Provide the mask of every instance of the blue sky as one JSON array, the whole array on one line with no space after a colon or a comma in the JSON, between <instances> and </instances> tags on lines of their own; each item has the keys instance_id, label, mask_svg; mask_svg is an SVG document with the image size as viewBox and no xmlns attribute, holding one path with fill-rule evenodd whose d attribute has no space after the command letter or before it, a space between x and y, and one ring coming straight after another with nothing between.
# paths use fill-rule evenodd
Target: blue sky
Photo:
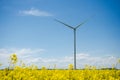
<instances>
[{"instance_id":1,"label":"blue sky","mask_svg":"<svg viewBox=\"0 0 120 80\"><path fill-rule=\"evenodd\" d=\"M111 66L111 64L116 63L117 60L120 56L120 35L119 37L120 31L120 4L119 0L65 0L0 0L0 61L3 65L3 67L7 67L8 58L10 54L15 53L18 55L20 60L24 60L27 64L33 64L31 63L38 65L39 67L43 65L48 66L48 65L52 66L55 64L60 68L66 68L68 64L73 63L73 32L72 30L57 22L53 19L57 19L62 21L74 27L81 23L82 22L87 19L89 19L88 21L77 30L77 66L78 68L84 66L85 64L94 65L101 66L99 65L107 66ZM89 17L94 16L91 18Z\"/></svg>"}]
</instances>

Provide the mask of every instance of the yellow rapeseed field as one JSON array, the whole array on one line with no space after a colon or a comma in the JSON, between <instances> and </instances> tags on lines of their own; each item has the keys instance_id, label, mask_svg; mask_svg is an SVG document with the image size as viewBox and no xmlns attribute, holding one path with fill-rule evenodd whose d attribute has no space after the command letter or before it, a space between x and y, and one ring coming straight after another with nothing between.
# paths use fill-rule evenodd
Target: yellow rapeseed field
<instances>
[{"instance_id":1,"label":"yellow rapeseed field","mask_svg":"<svg viewBox=\"0 0 120 80\"><path fill-rule=\"evenodd\" d=\"M88 67L83 70L73 70L73 66L70 64L67 70L63 70L55 69L49 70L44 67L43 66L41 70L39 70L36 68L38 67L33 65L29 66L22 66L24 65L19 66L15 66L16 60L17 62L17 55L16 57L14 53L14 56L11 56L11 60L12 64L13 64L15 65L11 65L12 67L7 68L3 70L0 70L0 80L120 80L120 70L113 69L111 70L99 70L94 68L96 67L94 67L90 69ZM9 69L10 68L12 69Z\"/></svg>"}]
</instances>

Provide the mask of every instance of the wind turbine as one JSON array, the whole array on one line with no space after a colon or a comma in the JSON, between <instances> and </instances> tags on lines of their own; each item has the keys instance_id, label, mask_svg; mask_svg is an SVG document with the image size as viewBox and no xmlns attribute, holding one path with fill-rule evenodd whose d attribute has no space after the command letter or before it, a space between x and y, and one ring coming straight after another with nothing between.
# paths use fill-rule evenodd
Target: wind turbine
<instances>
[{"instance_id":1,"label":"wind turbine","mask_svg":"<svg viewBox=\"0 0 120 80\"><path fill-rule=\"evenodd\" d=\"M76 30L86 22L88 20L86 20L75 27L73 27L65 23L60 21L60 20L55 19L55 21L56 21L64 25L73 30L74 34L74 69L76 69Z\"/></svg>"}]
</instances>

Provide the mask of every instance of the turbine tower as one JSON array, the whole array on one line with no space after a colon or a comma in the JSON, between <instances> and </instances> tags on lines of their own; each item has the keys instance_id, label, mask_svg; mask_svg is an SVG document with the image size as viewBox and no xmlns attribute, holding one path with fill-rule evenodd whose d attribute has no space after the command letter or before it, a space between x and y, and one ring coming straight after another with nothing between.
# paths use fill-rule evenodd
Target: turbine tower
<instances>
[{"instance_id":1,"label":"turbine tower","mask_svg":"<svg viewBox=\"0 0 120 80\"><path fill-rule=\"evenodd\" d=\"M76 69L76 30L87 21L88 20L86 20L75 27L73 27L65 23L60 21L60 20L55 19L55 21L56 21L64 25L73 30L74 34L74 69Z\"/></svg>"}]
</instances>

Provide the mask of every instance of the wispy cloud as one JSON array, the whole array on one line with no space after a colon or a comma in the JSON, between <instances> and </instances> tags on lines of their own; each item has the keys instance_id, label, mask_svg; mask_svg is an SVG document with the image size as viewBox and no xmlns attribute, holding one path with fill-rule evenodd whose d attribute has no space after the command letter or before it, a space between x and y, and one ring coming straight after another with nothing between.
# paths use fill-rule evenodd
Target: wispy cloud
<instances>
[{"instance_id":1,"label":"wispy cloud","mask_svg":"<svg viewBox=\"0 0 120 80\"><path fill-rule=\"evenodd\" d=\"M19 59L22 60L28 60L26 59L35 55L36 56L41 55L39 54L44 53L42 52L46 50L42 49L36 49L24 48L20 49L16 48L12 48L6 49L7 48L3 48L1 49L0 50L0 63L4 64L3 65L3 67L7 67L8 66L9 56L14 53L16 53ZM31 61L31 60L30 59L30 61Z\"/></svg>"},{"instance_id":2,"label":"wispy cloud","mask_svg":"<svg viewBox=\"0 0 120 80\"><path fill-rule=\"evenodd\" d=\"M50 16L54 16L48 12L37 9L33 8L32 8L28 10L23 10L18 12L22 15L26 15L37 16L46 16L44 17Z\"/></svg>"},{"instance_id":3,"label":"wispy cloud","mask_svg":"<svg viewBox=\"0 0 120 80\"><path fill-rule=\"evenodd\" d=\"M95 57L88 54L82 53L78 54L77 55L77 68L82 68L87 64L92 66L103 67L103 66L106 67L112 67L112 64L116 64L117 60L117 58L112 56L106 57ZM32 64L30 63L38 65L39 67L42 66L46 66L47 68L48 65L53 66L53 65L57 65L57 68L67 68L69 64L73 64L73 60L74 60L73 56L68 56L56 58L48 58L36 57L32 57L32 56L24 60L28 63L26 64ZM51 68L53 68L52 66Z\"/></svg>"},{"instance_id":4,"label":"wispy cloud","mask_svg":"<svg viewBox=\"0 0 120 80\"><path fill-rule=\"evenodd\" d=\"M8 55L12 53L17 53L17 55L21 55L24 56L30 54L34 54L39 53L46 50L42 49L37 49L23 48L22 49L16 48L12 48L6 49L8 48L3 48L1 49L0 50L0 55L3 54L7 54Z\"/></svg>"},{"instance_id":5,"label":"wispy cloud","mask_svg":"<svg viewBox=\"0 0 120 80\"><path fill-rule=\"evenodd\" d=\"M48 67L49 65L53 67L51 67L52 69L55 64L57 65L57 68L67 68L69 64L72 64L74 59L73 56L68 56L56 58L44 58L40 56L42 52L43 53L46 50L42 49L33 49L25 48L21 49L11 48L9 49L0 49L0 63L3 63L4 64L3 67L7 67L8 65L8 59L11 53L16 53L19 59L22 60L23 60L24 63L30 65L30 64L34 64L38 66L39 67L44 66ZM98 66L96 67L101 66L110 67L113 65L111 64L116 64L118 58L117 58L113 56L102 57L96 56L92 56L89 54L84 53L80 53L76 55L77 57L76 56L77 62L77 68L83 68L86 64L91 65Z\"/></svg>"}]
</instances>

